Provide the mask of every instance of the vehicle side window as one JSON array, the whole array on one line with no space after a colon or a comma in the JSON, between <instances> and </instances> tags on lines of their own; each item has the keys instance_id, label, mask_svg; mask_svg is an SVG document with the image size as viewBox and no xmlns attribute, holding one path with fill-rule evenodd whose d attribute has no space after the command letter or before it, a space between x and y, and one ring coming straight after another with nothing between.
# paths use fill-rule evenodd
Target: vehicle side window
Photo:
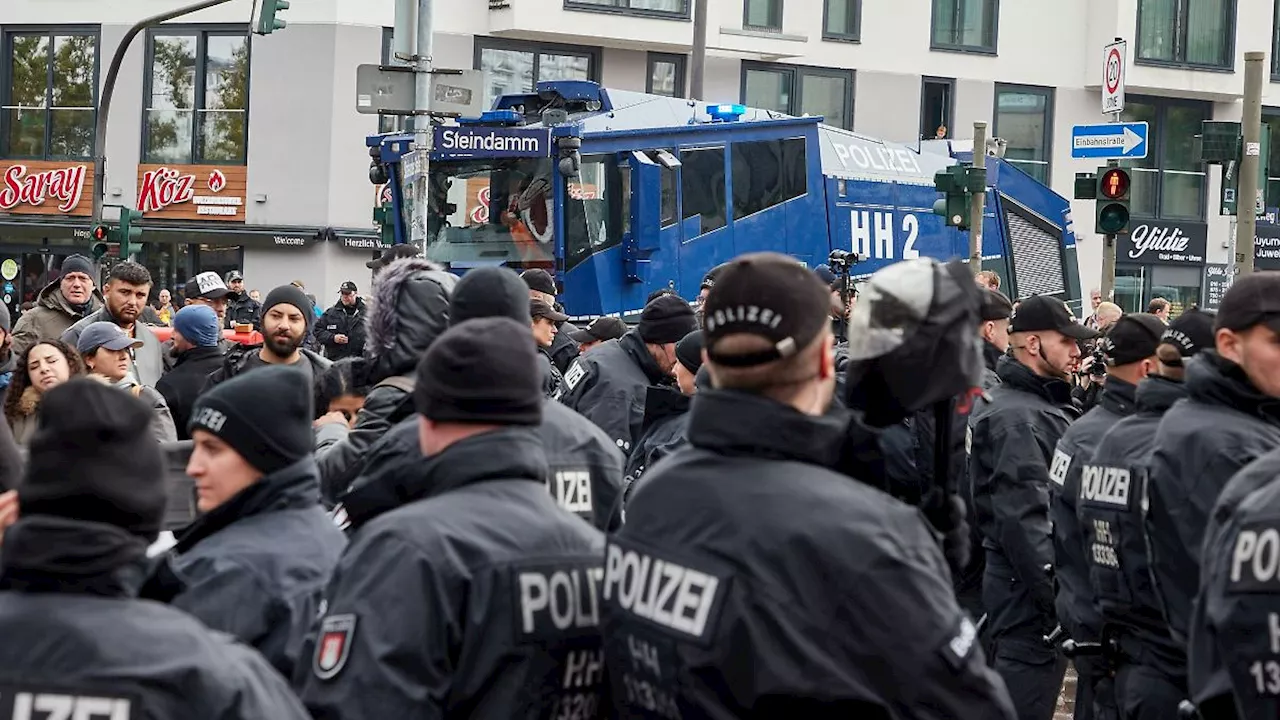
<instances>
[{"instance_id":1,"label":"vehicle side window","mask_svg":"<svg viewBox=\"0 0 1280 720\"><path fill-rule=\"evenodd\" d=\"M682 150L680 154L681 167L681 187L683 194L683 219L701 216L699 235L724 227L727 220L727 209L725 181L725 150L721 147Z\"/></svg>"},{"instance_id":2,"label":"vehicle side window","mask_svg":"<svg viewBox=\"0 0 1280 720\"><path fill-rule=\"evenodd\" d=\"M805 194L807 186L806 179L805 142L803 138L781 140L734 143L731 147L733 174L733 207L735 220L746 217Z\"/></svg>"}]
</instances>

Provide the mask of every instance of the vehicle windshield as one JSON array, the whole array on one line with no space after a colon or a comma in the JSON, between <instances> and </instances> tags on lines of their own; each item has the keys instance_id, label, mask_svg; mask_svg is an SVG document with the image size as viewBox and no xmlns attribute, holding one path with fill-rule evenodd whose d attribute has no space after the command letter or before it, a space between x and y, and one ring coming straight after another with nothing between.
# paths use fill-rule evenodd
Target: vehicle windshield
<instances>
[{"instance_id":1,"label":"vehicle windshield","mask_svg":"<svg viewBox=\"0 0 1280 720\"><path fill-rule=\"evenodd\" d=\"M456 267L497 264L550 269L554 267L553 163L548 158L486 159L432 163L429 169L430 197L428 208L426 258Z\"/></svg>"}]
</instances>

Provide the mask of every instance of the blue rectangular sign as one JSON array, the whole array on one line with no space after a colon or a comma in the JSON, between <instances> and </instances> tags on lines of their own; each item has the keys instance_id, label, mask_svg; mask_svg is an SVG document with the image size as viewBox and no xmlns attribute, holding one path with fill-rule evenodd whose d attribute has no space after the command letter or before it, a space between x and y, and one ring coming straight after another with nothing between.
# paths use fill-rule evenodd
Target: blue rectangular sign
<instances>
[{"instance_id":1,"label":"blue rectangular sign","mask_svg":"<svg viewBox=\"0 0 1280 720\"><path fill-rule=\"evenodd\" d=\"M1072 158L1107 159L1136 159L1145 158L1148 153L1148 131L1149 127L1147 122L1134 122L1085 125L1074 125L1072 133Z\"/></svg>"},{"instance_id":2,"label":"blue rectangular sign","mask_svg":"<svg viewBox=\"0 0 1280 720\"><path fill-rule=\"evenodd\" d=\"M550 157L551 147L550 128L525 128L473 126L435 126L433 135L432 159L498 158L515 157Z\"/></svg>"}]
</instances>

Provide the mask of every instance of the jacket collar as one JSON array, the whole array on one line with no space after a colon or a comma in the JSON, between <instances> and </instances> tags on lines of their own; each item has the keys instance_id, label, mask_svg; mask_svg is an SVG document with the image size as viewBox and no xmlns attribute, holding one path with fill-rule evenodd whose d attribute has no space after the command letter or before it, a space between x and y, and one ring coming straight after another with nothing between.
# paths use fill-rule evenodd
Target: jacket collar
<instances>
[{"instance_id":1,"label":"jacket collar","mask_svg":"<svg viewBox=\"0 0 1280 720\"><path fill-rule=\"evenodd\" d=\"M219 357L223 356L223 349L217 346L212 347L194 347L188 350L175 355L175 368L184 364L184 363L198 361L203 359Z\"/></svg>"},{"instance_id":2,"label":"jacket collar","mask_svg":"<svg viewBox=\"0 0 1280 720\"><path fill-rule=\"evenodd\" d=\"M644 431L662 420L687 413L691 405L692 398L685 395L677 389L663 386L649 386L646 392L645 410L642 425Z\"/></svg>"},{"instance_id":3,"label":"jacket collar","mask_svg":"<svg viewBox=\"0 0 1280 720\"><path fill-rule=\"evenodd\" d=\"M1133 414L1137 409L1136 395L1137 391L1137 386L1109 375L1103 387L1103 392L1099 401L1100 405L1117 415L1124 416Z\"/></svg>"},{"instance_id":4,"label":"jacket collar","mask_svg":"<svg viewBox=\"0 0 1280 720\"><path fill-rule=\"evenodd\" d=\"M1072 406L1070 384L1060 379L1042 377L1034 373L1031 369L1012 357L1004 356L998 362L996 371L1003 384L1011 388L1036 395L1057 406Z\"/></svg>"},{"instance_id":5,"label":"jacket collar","mask_svg":"<svg viewBox=\"0 0 1280 720\"><path fill-rule=\"evenodd\" d=\"M0 549L0 589L30 592L79 594L115 597L135 597L148 573L147 544L143 539L116 526L49 516L32 516L23 518L5 532L3 545Z\"/></svg>"},{"instance_id":6,"label":"jacket collar","mask_svg":"<svg viewBox=\"0 0 1280 720\"><path fill-rule=\"evenodd\" d=\"M844 415L839 413L818 417L810 416L770 399L732 390L704 390L694 396L691 404L688 437L692 445L724 455L795 461L831 467L839 458L847 423Z\"/></svg>"},{"instance_id":7,"label":"jacket collar","mask_svg":"<svg viewBox=\"0 0 1280 720\"><path fill-rule=\"evenodd\" d=\"M175 549L180 554L189 550L201 541L242 519L254 516L287 510L319 506L319 469L313 457L309 456L300 461L262 478L213 510L203 515L179 532Z\"/></svg>"},{"instance_id":8,"label":"jacket collar","mask_svg":"<svg viewBox=\"0 0 1280 720\"><path fill-rule=\"evenodd\" d=\"M1138 410L1144 412L1162 413L1169 409L1178 400L1187 396L1187 386L1182 382L1161 376L1151 375L1137 385L1136 400Z\"/></svg>"},{"instance_id":9,"label":"jacket collar","mask_svg":"<svg viewBox=\"0 0 1280 720\"><path fill-rule=\"evenodd\" d=\"M644 373L651 384L661 384L667 377L667 373L660 368L650 353L647 346L641 338L637 330L631 330L619 339L619 345Z\"/></svg>"},{"instance_id":10,"label":"jacket collar","mask_svg":"<svg viewBox=\"0 0 1280 720\"><path fill-rule=\"evenodd\" d=\"M1200 353L1188 363L1186 382L1188 393L1191 398L1209 404L1224 405L1260 419L1269 424L1280 426L1280 400L1265 395L1255 387L1241 367L1219 355L1216 351L1208 350Z\"/></svg>"},{"instance_id":11,"label":"jacket collar","mask_svg":"<svg viewBox=\"0 0 1280 720\"><path fill-rule=\"evenodd\" d=\"M66 298L61 294L60 279L56 279L42 289L37 298L37 305L42 306L77 317L83 317L95 312L104 306L104 299L99 290L95 288L91 293L90 299L86 311L82 313L69 303Z\"/></svg>"},{"instance_id":12,"label":"jacket collar","mask_svg":"<svg viewBox=\"0 0 1280 720\"><path fill-rule=\"evenodd\" d=\"M535 427L506 427L460 440L429 459L427 471L418 477L420 483L417 488L408 488L407 498L410 502L444 494L468 485L493 480L526 480L543 484L547 473L547 462L541 439Z\"/></svg>"},{"instance_id":13,"label":"jacket collar","mask_svg":"<svg viewBox=\"0 0 1280 720\"><path fill-rule=\"evenodd\" d=\"M1002 352L993 344L983 339L982 347L983 357L985 365L989 370L995 371L998 363L1000 359L1006 356L1006 353Z\"/></svg>"}]
</instances>

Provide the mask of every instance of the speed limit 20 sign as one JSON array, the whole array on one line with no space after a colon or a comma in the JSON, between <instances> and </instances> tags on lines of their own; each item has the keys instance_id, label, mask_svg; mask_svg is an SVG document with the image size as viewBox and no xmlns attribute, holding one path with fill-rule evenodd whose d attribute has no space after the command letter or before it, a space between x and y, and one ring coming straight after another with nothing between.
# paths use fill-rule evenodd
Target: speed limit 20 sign
<instances>
[{"instance_id":1,"label":"speed limit 20 sign","mask_svg":"<svg viewBox=\"0 0 1280 720\"><path fill-rule=\"evenodd\" d=\"M1123 41L1118 41L1104 47L1102 95L1102 113L1107 114L1119 113L1123 111L1125 103L1125 69L1127 53L1127 43Z\"/></svg>"}]
</instances>

